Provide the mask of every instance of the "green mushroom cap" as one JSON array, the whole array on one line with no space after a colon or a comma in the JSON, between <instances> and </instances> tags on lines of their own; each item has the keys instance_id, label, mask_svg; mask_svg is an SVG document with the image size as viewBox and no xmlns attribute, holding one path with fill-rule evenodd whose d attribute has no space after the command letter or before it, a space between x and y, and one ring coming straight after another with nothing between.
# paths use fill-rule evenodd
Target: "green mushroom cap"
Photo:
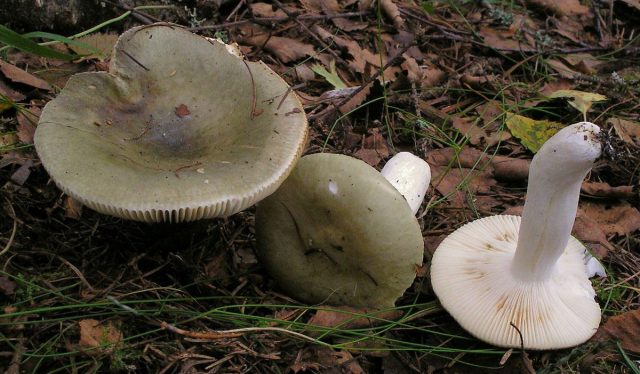
<instances>
[{"instance_id":1,"label":"green mushroom cap","mask_svg":"<svg viewBox=\"0 0 640 374\"><path fill-rule=\"evenodd\" d=\"M63 191L89 207L100 212L135 220L176 222L229 215L244 209L272 193L284 180L301 154L307 133L307 122L302 106L283 80L263 63L246 61L227 51L225 44L209 41L178 26L166 24L156 24L131 29L122 35L115 46L109 72L83 73L73 76L58 96L45 106L35 136L35 146L44 166L52 178Z\"/></svg>"},{"instance_id":2,"label":"green mushroom cap","mask_svg":"<svg viewBox=\"0 0 640 374\"><path fill-rule=\"evenodd\" d=\"M414 280L416 268L423 262L423 239L419 225L404 197L376 170L362 161L344 155L328 154L315 154L301 158L289 177L275 193L259 203L256 215L256 237L260 259L281 288L294 297L307 302L374 308L390 308Z\"/></svg>"}]
</instances>

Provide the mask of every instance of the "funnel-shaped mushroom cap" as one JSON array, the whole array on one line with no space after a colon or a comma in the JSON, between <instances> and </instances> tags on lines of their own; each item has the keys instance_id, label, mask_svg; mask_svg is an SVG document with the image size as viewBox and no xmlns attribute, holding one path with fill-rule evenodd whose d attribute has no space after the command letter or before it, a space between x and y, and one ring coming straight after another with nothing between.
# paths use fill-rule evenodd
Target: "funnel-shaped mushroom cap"
<instances>
[{"instance_id":1,"label":"funnel-shaped mushroom cap","mask_svg":"<svg viewBox=\"0 0 640 374\"><path fill-rule=\"evenodd\" d=\"M100 212L142 221L185 221L233 214L253 204L273 192L286 177L301 153L307 132L306 119L302 106L294 94L287 94L287 84L263 63L246 62L229 52L222 43L209 41L177 26L159 24L135 28L123 33L115 47L109 73L83 73L73 76L57 98L48 103L43 112L35 136L36 149L47 171L62 190L91 208Z\"/></svg>"},{"instance_id":2,"label":"funnel-shaped mushroom cap","mask_svg":"<svg viewBox=\"0 0 640 374\"><path fill-rule=\"evenodd\" d=\"M416 267L422 263L423 241L420 228L410 208L401 194L378 171L361 161L344 155L326 154L314 154L302 158L289 177L277 191L259 204L256 216L256 234L259 256L270 273L284 290L295 297L308 302L378 308L392 307L394 303L411 284L415 276Z\"/></svg>"},{"instance_id":3,"label":"funnel-shaped mushroom cap","mask_svg":"<svg viewBox=\"0 0 640 374\"><path fill-rule=\"evenodd\" d=\"M494 345L506 347L519 347L521 343L519 335L512 323L521 331L524 346L531 349L558 349L577 345L589 339L597 329L600 321L600 308L594 299L595 293L587 276L583 259L584 247L577 239L570 237L568 244L556 264L550 277L543 281L527 282L515 277L510 269L516 249L521 218L516 216L492 216L472 222L460 228L446 238L440 245L433 256L431 270L432 285L441 303L463 328L478 338Z\"/></svg>"}]
</instances>

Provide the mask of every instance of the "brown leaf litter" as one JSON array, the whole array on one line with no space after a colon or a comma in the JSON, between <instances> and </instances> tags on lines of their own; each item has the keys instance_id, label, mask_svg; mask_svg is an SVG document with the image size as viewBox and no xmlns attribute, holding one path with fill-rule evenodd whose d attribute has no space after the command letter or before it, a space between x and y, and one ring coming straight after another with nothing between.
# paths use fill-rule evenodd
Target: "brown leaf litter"
<instances>
[{"instance_id":1,"label":"brown leaf litter","mask_svg":"<svg viewBox=\"0 0 640 374\"><path fill-rule=\"evenodd\" d=\"M84 319L77 322L80 330L80 337L76 348L81 350L88 355L95 356L113 353L115 346L123 341L123 333L110 321L103 323L94 319Z\"/></svg>"},{"instance_id":2,"label":"brown leaf litter","mask_svg":"<svg viewBox=\"0 0 640 374\"><path fill-rule=\"evenodd\" d=\"M611 317L602 325L599 328L592 340L599 341L610 341L619 342L624 350L628 352L636 355L640 354L640 330L640 309L629 311L616 316Z\"/></svg>"},{"instance_id":3,"label":"brown leaf litter","mask_svg":"<svg viewBox=\"0 0 640 374\"><path fill-rule=\"evenodd\" d=\"M391 154L385 137L380 132L378 128L372 130L373 134L365 138L360 149L354 153L354 156L364 161L374 167L378 165L382 159L386 159Z\"/></svg>"},{"instance_id":4,"label":"brown leaf litter","mask_svg":"<svg viewBox=\"0 0 640 374\"><path fill-rule=\"evenodd\" d=\"M292 38L261 34L241 39L242 42L249 44L255 47L263 47L284 63L287 63L300 60L315 54L314 47L311 45Z\"/></svg>"},{"instance_id":5,"label":"brown leaf litter","mask_svg":"<svg viewBox=\"0 0 640 374\"><path fill-rule=\"evenodd\" d=\"M4 75L5 77L13 82L25 84L32 87L49 91L52 89L49 83L40 78L39 78L28 72L15 66L0 59L0 70Z\"/></svg>"}]
</instances>

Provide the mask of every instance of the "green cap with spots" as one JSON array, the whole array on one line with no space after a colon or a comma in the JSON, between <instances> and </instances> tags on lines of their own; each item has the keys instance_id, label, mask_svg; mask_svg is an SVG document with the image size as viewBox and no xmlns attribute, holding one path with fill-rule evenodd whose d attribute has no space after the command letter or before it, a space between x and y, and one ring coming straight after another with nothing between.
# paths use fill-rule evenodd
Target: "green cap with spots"
<instances>
[{"instance_id":1,"label":"green cap with spots","mask_svg":"<svg viewBox=\"0 0 640 374\"><path fill-rule=\"evenodd\" d=\"M175 25L156 24L131 29L122 35L115 46L109 72L80 73L72 77L57 98L48 103L43 112L35 136L35 146L44 166L52 178L63 191L89 207L100 212L135 220L175 222L230 215L246 208L272 193L288 175L301 154L307 134L307 121L301 104L282 79L262 62L250 62L228 51L223 43L210 41Z\"/></svg>"}]
</instances>

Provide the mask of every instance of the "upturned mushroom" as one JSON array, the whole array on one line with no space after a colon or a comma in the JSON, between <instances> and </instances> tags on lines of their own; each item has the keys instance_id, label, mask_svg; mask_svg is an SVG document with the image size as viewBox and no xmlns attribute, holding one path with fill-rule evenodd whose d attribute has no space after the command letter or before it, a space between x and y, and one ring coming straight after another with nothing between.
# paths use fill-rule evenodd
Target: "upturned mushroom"
<instances>
[{"instance_id":1,"label":"upturned mushroom","mask_svg":"<svg viewBox=\"0 0 640 374\"><path fill-rule=\"evenodd\" d=\"M96 211L135 220L177 222L229 215L244 209L275 191L290 172L302 151L307 131L306 117L300 102L284 81L263 63L247 61L229 51L223 43L208 40L176 25L157 24L130 29L120 37L115 47L108 72L82 73L72 77L57 97L45 106L35 136L35 146L45 168L61 190Z\"/></svg>"},{"instance_id":2,"label":"upturned mushroom","mask_svg":"<svg viewBox=\"0 0 640 374\"><path fill-rule=\"evenodd\" d=\"M392 307L396 301L412 283L423 258L423 240L420 228L408 201L419 206L429 182L421 181L404 190L408 200L380 173L364 162L344 155L328 154L314 154L302 157L289 177L275 193L258 204L256 216L256 239L260 260L282 289L292 296L306 302L374 308ZM400 183L409 167L395 161L388 171ZM407 158L410 163L417 162L417 168L429 167L420 159ZM423 170L418 173L423 177L430 173ZM411 195L422 195L420 199Z\"/></svg>"},{"instance_id":3,"label":"upturned mushroom","mask_svg":"<svg viewBox=\"0 0 640 374\"><path fill-rule=\"evenodd\" d=\"M602 151L598 138L599 128L592 123L582 122L564 128L546 142L535 156L531 164L526 200L522 218L515 216L495 216L480 219L463 226L447 237L436 250L432 259L431 276L433 288L443 306L463 328L479 339L494 345L506 347L518 347L522 344L529 349L558 349L577 345L589 339L597 330L601 313L584 264L584 246L570 235L577 209L581 183Z\"/></svg>"}]
</instances>

